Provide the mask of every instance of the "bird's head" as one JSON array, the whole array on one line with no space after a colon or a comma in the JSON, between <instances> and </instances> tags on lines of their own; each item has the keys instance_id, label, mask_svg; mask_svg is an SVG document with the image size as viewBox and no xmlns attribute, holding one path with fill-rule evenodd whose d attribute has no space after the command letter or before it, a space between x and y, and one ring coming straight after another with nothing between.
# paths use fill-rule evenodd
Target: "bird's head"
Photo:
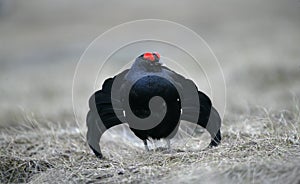
<instances>
[{"instance_id":1,"label":"bird's head","mask_svg":"<svg viewBox=\"0 0 300 184\"><path fill-rule=\"evenodd\" d=\"M148 71L157 71L161 70L161 65L163 64L159 62L160 58L160 54L156 52L147 52L139 56L136 60L134 64L135 65Z\"/></svg>"},{"instance_id":2,"label":"bird's head","mask_svg":"<svg viewBox=\"0 0 300 184\"><path fill-rule=\"evenodd\" d=\"M161 64L159 62L160 58L160 54L156 52L150 53L152 52L147 52L138 57L141 59L141 60L145 62L150 64L151 65L157 65Z\"/></svg>"}]
</instances>

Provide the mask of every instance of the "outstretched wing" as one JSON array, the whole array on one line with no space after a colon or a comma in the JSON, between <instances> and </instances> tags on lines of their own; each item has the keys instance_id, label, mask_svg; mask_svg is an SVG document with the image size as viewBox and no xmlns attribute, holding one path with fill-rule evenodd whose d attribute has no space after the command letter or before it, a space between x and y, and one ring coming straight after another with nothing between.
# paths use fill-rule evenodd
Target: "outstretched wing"
<instances>
[{"instance_id":1,"label":"outstretched wing","mask_svg":"<svg viewBox=\"0 0 300 184\"><path fill-rule=\"evenodd\" d=\"M123 113L119 113L124 110L122 108L114 109L112 104L112 100L116 100L111 97L112 86L116 77L123 79L129 70L125 70L125 71L112 78L106 79L102 86L102 89L96 92L90 97L89 101L89 105L90 109L87 115L86 121L88 129L87 136L87 140L90 147L98 158L102 158L103 156L99 145L100 139L104 132L111 127L124 123L120 120L124 118ZM221 139L220 126L221 128L221 119L218 113L212 104L208 96L198 90L199 103L195 103L193 96L185 95L187 97L183 99L180 99L184 101L182 108L182 114L181 119L194 123L201 126L206 129L210 134L212 139L210 145L211 146L216 146L220 143ZM181 90L197 88L195 84L192 80L187 79L166 67L162 67L174 81L179 85L178 89L182 89ZM200 113L198 108L197 104L200 104ZM199 117L196 122L194 117ZM190 91L184 91L188 93Z\"/></svg>"},{"instance_id":2,"label":"outstretched wing","mask_svg":"<svg viewBox=\"0 0 300 184\"><path fill-rule=\"evenodd\" d=\"M189 95L190 91L184 91L186 98L180 100L183 100L182 113L181 120L185 120L190 122L195 123L206 129L210 133L211 137L211 141L210 146L216 146L220 143L221 139L221 134L220 130L221 124L221 119L216 109L212 105L211 101L208 96L203 93L204 92L198 91L199 103L196 103L193 97ZM196 87L195 83L191 80L187 79L166 67L163 67L164 70L169 73L170 76L180 85L182 90L187 90L192 89ZM197 122L194 117L199 117ZM200 103L200 108L198 107Z\"/></svg>"},{"instance_id":3,"label":"outstretched wing","mask_svg":"<svg viewBox=\"0 0 300 184\"><path fill-rule=\"evenodd\" d=\"M97 91L90 97L89 102L89 107L90 109L87 115L86 121L88 129L87 134L87 140L90 147L98 158L102 158L103 156L101 152L100 145L99 146L100 139L104 132L108 129L112 127L123 123L120 119L125 118L120 115L124 113L114 113L118 111L123 111L123 109L114 109L112 104L111 91L114 80L117 77L123 77L127 74L128 70L126 70L114 77L106 79L102 86L101 90ZM119 116L115 115L118 114Z\"/></svg>"}]
</instances>

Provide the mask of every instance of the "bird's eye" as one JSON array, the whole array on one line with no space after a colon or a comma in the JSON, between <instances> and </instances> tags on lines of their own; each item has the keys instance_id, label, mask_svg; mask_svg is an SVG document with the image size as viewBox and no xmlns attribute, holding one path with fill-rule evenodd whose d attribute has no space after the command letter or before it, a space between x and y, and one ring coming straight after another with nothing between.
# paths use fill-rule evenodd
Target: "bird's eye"
<instances>
[{"instance_id":1,"label":"bird's eye","mask_svg":"<svg viewBox=\"0 0 300 184\"><path fill-rule=\"evenodd\" d=\"M160 58L160 54L158 52L154 52L154 53L157 57L159 61Z\"/></svg>"},{"instance_id":2,"label":"bird's eye","mask_svg":"<svg viewBox=\"0 0 300 184\"><path fill-rule=\"evenodd\" d=\"M152 53L148 52L149 53L144 53L143 58L146 60L154 61L155 59L154 55Z\"/></svg>"}]
</instances>

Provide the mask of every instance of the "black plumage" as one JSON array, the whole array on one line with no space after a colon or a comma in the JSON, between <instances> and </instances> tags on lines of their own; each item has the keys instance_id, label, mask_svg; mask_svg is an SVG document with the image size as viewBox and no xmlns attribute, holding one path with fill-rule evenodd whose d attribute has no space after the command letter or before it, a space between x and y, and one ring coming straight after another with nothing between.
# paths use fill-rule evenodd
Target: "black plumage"
<instances>
[{"instance_id":1,"label":"black plumage","mask_svg":"<svg viewBox=\"0 0 300 184\"><path fill-rule=\"evenodd\" d=\"M169 137L171 138L175 135L171 135L171 134L177 126L180 119L181 109L181 104L179 100L180 98L179 94L176 89L172 84L172 83L165 79L157 76L153 76L149 75L137 81L132 87L129 94L129 99L130 107L133 112L137 117L144 118L150 116L150 110L148 104L151 98L158 96L162 97L166 101L161 104L154 105L158 108L157 111L163 111L164 106L166 109L166 113L163 119L160 124L153 128L148 130L139 130L132 128L131 129L135 134L138 137L143 140L150 138L157 139Z\"/></svg>"},{"instance_id":2,"label":"black plumage","mask_svg":"<svg viewBox=\"0 0 300 184\"><path fill-rule=\"evenodd\" d=\"M102 156L99 144L100 139L103 133L108 129L114 126L126 122L137 137L144 141L147 150L147 139L150 138L156 139L167 138L168 140L174 136L177 132L180 120L185 120L199 125L207 129L212 138L210 146L217 146L221 140L221 131L220 133L221 121L220 116L213 106L208 96L198 90L198 94L200 109L200 113L192 93L185 89L197 89L196 85L191 80L187 79L164 66L159 62L160 56L156 53L146 53L138 57L130 69L126 70L112 78L106 79L102 86L102 89L94 93L89 100L89 105L90 109L86 119L88 128L87 137L89 145L97 157L101 158ZM144 119L150 116L155 119L151 119L155 121L160 120L161 112L165 112L165 115L157 126L147 129L138 129L134 127L128 107L136 117ZM153 103L155 108L152 112L149 107L149 101L156 96L162 97L163 101L157 101ZM117 83L117 90L112 90L114 81ZM126 94L128 94L129 107L126 106ZM115 107L113 109L113 103L120 104ZM113 94L117 94L118 98L112 97ZM184 92L184 99L181 99Z\"/></svg>"}]
</instances>

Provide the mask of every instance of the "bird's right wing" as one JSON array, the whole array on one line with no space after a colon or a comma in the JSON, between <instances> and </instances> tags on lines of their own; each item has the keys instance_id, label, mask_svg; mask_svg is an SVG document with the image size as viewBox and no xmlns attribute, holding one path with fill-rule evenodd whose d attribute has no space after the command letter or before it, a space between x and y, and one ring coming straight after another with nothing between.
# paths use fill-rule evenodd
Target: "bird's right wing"
<instances>
[{"instance_id":1,"label":"bird's right wing","mask_svg":"<svg viewBox=\"0 0 300 184\"><path fill-rule=\"evenodd\" d=\"M112 99L111 92L113 83L116 77L120 77L122 79L126 74L129 70L125 70L125 71L112 78L106 79L102 86L101 90L97 91L90 97L89 101L89 105L90 109L87 115L86 120L87 125L88 129L87 134L87 140L90 147L94 153L98 158L103 158L101 151L99 143L101 137L105 131L112 127L124 123L120 120L125 117L122 116L123 112L123 108L113 108L112 101L117 99Z\"/></svg>"},{"instance_id":2,"label":"bird's right wing","mask_svg":"<svg viewBox=\"0 0 300 184\"><path fill-rule=\"evenodd\" d=\"M212 105L212 103L208 96L203 93L204 92L199 91L196 85L193 81L186 78L164 66L162 67L180 86L177 88L183 90L178 93L184 94L184 99L182 99L182 113L181 120L189 121L189 122L197 124L206 129L210 133L211 137L211 141L210 146L216 146L220 143L221 139L221 134L220 130L221 124L221 119L216 109ZM198 97L199 103L196 102L194 96L195 92L192 92L193 89L197 90ZM196 122L195 119L199 119Z\"/></svg>"}]
</instances>

